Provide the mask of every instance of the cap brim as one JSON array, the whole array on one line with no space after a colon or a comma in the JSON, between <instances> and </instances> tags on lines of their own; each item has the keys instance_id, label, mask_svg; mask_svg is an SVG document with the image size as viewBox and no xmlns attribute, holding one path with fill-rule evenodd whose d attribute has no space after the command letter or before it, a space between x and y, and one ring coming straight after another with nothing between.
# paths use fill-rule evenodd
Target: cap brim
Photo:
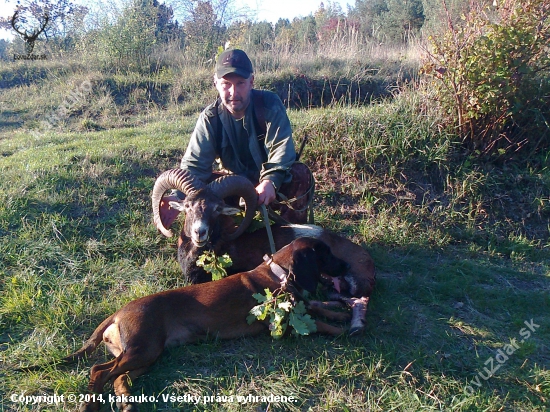
<instances>
[{"instance_id":1,"label":"cap brim","mask_svg":"<svg viewBox=\"0 0 550 412\"><path fill-rule=\"evenodd\" d=\"M233 73L238 75L246 79L248 79L252 74L253 73L242 69L231 67L227 67L229 68L224 68L216 70L216 75L219 79L229 74Z\"/></svg>"}]
</instances>

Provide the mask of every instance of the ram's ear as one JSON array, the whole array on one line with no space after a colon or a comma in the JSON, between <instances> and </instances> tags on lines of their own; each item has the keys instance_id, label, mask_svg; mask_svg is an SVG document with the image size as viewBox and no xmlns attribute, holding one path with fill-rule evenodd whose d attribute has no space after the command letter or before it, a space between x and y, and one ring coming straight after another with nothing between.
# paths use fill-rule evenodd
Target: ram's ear
<instances>
[{"instance_id":1,"label":"ram's ear","mask_svg":"<svg viewBox=\"0 0 550 412\"><path fill-rule=\"evenodd\" d=\"M183 201L170 201L169 203L170 207L181 212L184 212L185 209L184 208Z\"/></svg>"},{"instance_id":2,"label":"ram's ear","mask_svg":"<svg viewBox=\"0 0 550 412\"><path fill-rule=\"evenodd\" d=\"M232 207L228 206L221 207L220 214L225 215L235 215L241 212L242 210L239 208Z\"/></svg>"},{"instance_id":3,"label":"ram's ear","mask_svg":"<svg viewBox=\"0 0 550 412\"><path fill-rule=\"evenodd\" d=\"M318 268L316 252L310 248L305 249L300 249L293 252L293 262L291 270L295 277L296 283L302 288L311 293L315 293L320 275L319 268Z\"/></svg>"}]
</instances>

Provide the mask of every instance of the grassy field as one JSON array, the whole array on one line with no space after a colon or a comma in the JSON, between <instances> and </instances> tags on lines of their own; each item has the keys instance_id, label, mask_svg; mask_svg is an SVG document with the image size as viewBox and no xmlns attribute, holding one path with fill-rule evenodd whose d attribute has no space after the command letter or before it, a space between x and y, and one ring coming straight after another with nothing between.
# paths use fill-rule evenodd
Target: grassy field
<instances>
[{"instance_id":1,"label":"grassy field","mask_svg":"<svg viewBox=\"0 0 550 412\"><path fill-rule=\"evenodd\" d=\"M310 136L304 157L317 178L316 222L350 236L373 254L379 279L368 310L366 331L361 336L332 338L316 336L273 340L268 336L230 341L217 341L169 349L147 374L133 382L134 393L149 398L139 405L142 411L390 411L450 410L463 411L546 411L550 406L550 304L550 173L547 154L526 162L487 165L462 154L459 144L424 92L405 88L390 99L366 106L347 101L321 108L289 111L297 141ZM120 84L139 84L138 79L110 77L73 67L63 76L57 68L45 67L43 76L25 85L4 83L0 123L0 410L75 410L69 394L84 394L91 365L109 357L102 349L85 362L22 373L12 368L55 360L78 348L101 320L130 300L154 292L183 285L176 259L175 240L162 238L151 225L150 194L156 175L178 165L201 105L211 97L211 91L194 99L178 99L185 87L164 89L158 78L159 101L155 102L138 87L124 91ZM72 104L67 117L46 128L42 122L87 78L93 90ZM64 395L66 402L25 404L21 396ZM270 394L287 397L281 402L269 403ZM247 403L236 398L250 396ZM196 406L189 398L199 397Z\"/></svg>"}]
</instances>

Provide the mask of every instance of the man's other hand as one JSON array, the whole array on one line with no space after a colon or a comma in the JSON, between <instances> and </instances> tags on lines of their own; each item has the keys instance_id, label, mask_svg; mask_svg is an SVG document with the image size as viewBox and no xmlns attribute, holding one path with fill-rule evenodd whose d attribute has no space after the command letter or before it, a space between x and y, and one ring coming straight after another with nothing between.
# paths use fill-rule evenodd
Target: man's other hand
<instances>
[{"instance_id":1,"label":"man's other hand","mask_svg":"<svg viewBox=\"0 0 550 412\"><path fill-rule=\"evenodd\" d=\"M270 180L264 180L256 186L256 190L258 194L258 201L259 205L263 204L267 206L276 198L276 193L275 188L273 184Z\"/></svg>"}]
</instances>

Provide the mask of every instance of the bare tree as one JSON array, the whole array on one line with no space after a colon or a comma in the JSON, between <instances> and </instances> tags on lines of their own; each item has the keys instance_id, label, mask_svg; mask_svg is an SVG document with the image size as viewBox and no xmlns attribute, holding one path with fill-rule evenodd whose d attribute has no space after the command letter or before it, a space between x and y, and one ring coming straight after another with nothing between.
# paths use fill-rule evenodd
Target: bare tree
<instances>
[{"instance_id":1,"label":"bare tree","mask_svg":"<svg viewBox=\"0 0 550 412\"><path fill-rule=\"evenodd\" d=\"M43 31L45 37L48 39L55 37L62 37L66 36L74 16L86 14L88 9L86 7L77 5L70 0L20 0L14 12L17 16L17 27L20 29L26 28L28 30L42 25L46 15L48 16L48 22ZM0 27L9 30L13 29L12 22L12 16L5 18L0 18Z\"/></svg>"},{"instance_id":2,"label":"bare tree","mask_svg":"<svg viewBox=\"0 0 550 412\"><path fill-rule=\"evenodd\" d=\"M235 0L167 0L167 4L171 6L174 11L175 18L182 22L182 26L185 34L186 44L187 51L194 54L195 59L204 61L208 61L214 57L219 46L222 46L227 40L226 36L227 28L234 22L241 20L248 20L253 17L256 11L245 7L238 7Z\"/></svg>"},{"instance_id":3,"label":"bare tree","mask_svg":"<svg viewBox=\"0 0 550 412\"><path fill-rule=\"evenodd\" d=\"M200 2L210 3L213 11L217 17L217 23L221 26L227 27L233 22L237 20L250 19L255 16L256 11L246 7L240 7L236 5L236 0L207 0L203 1L199 0L166 0L166 4L171 6L174 11L175 18L182 22L187 21L193 18L195 10Z\"/></svg>"}]
</instances>

